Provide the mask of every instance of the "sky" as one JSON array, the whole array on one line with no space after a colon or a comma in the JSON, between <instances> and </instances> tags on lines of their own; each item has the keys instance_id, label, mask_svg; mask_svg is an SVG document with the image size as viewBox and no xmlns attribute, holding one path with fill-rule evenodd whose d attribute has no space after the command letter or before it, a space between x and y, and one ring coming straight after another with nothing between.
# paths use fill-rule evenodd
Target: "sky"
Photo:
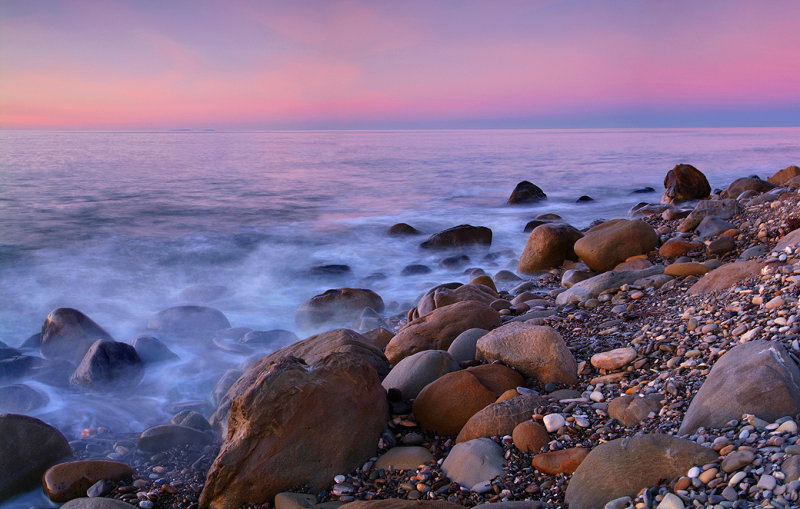
<instances>
[{"instance_id":1,"label":"sky","mask_svg":"<svg viewBox=\"0 0 800 509\"><path fill-rule=\"evenodd\" d=\"M282 1L260 0L0 0L0 129L216 129L221 130L314 129L670 127L691 126L800 126L800 1L685 0L424 0Z\"/></svg>"}]
</instances>

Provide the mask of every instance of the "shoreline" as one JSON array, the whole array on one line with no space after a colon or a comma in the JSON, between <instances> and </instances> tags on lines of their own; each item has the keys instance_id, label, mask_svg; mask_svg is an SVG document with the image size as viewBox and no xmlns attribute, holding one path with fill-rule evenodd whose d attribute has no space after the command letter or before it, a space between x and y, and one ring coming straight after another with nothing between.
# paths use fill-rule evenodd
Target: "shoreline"
<instances>
[{"instance_id":1,"label":"shoreline","mask_svg":"<svg viewBox=\"0 0 800 509\"><path fill-rule=\"evenodd\" d=\"M696 273L637 284L635 280L601 290L598 295L575 304L556 305L565 266L544 271L542 277L515 282L491 280L498 288L497 299L510 302L525 291L533 305L503 307L503 325L518 316L531 316L531 325L552 327L561 337L577 363L577 384L543 383L526 375L525 387L543 397L532 413L534 423L543 424L547 415L560 414L566 422L551 433L546 448L549 453L580 448L591 450L619 438L652 433L676 435L690 404L718 360L735 346L765 338L783 346L796 364L800 351L797 301L800 296L800 245L772 254L776 242L800 227L795 221L800 204L797 188L782 193L760 194L741 200L738 211L726 219L733 227L709 238L710 243L729 236L734 244L712 256L704 242L687 249L685 263L701 264L706 271L734 262L745 250L762 245L767 250L754 258L759 266L755 273L713 293L689 295L690 289L704 276L696 265L681 267ZM423 446L434 456L421 470L393 472L361 467L348 473L321 492L313 489L316 502L393 498L439 500L470 506L485 502L524 500L542 501L542 507L563 507L569 474L550 475L530 466L543 452L521 452L512 438L494 437L506 461L503 475L486 486L486 492L467 491L447 480L440 464L456 444L452 436L438 436L421 426L408 401L390 394L389 436L383 433L376 457L386 454L391 444ZM800 417L795 414L788 420L736 419L737 423L682 435L689 440L718 451L731 447L721 458L701 465L695 476L676 475L631 498L636 507L655 507L670 494L680 496L687 507L694 501L706 506L745 507L752 503L766 507L787 507L797 503L800 486L781 469L800 449L796 423ZM212 445L175 447L161 456L136 454L133 437L104 445L128 450L117 459L136 458L138 484L110 483L108 497L153 501L155 507L194 507L199 496L198 481L216 454ZM635 425L625 426L609 416L609 402L624 396L658 395L658 409ZM660 247L676 235L685 218L680 208L653 207L652 214L638 216L658 233ZM592 355L620 348L632 348L636 355L621 366L607 370L592 365ZM666 256L649 249L645 258L633 257L630 265L639 271L660 264L671 266L679 256ZM723 458L741 451L753 452L753 457L739 468L726 473ZM79 458L95 456L98 448L86 447ZM736 498L729 501L731 478L744 473L733 485ZM103 432L85 437L86 446L102 438ZM546 395L566 389L561 400ZM697 240L691 230L683 235L687 241ZM460 367L478 366L481 362L465 362ZM567 263L574 270L583 268Z\"/></svg>"}]
</instances>

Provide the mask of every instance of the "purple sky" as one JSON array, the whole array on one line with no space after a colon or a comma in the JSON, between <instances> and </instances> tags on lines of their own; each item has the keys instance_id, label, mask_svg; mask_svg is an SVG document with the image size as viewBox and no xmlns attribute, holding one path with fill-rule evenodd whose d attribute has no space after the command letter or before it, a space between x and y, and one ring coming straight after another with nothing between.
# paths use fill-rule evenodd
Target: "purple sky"
<instances>
[{"instance_id":1,"label":"purple sky","mask_svg":"<svg viewBox=\"0 0 800 509\"><path fill-rule=\"evenodd\" d=\"M390 128L800 125L800 1L679 0L505 1L243 1L1 0L0 5L0 128L158 129L181 128L251 129L316 128Z\"/></svg>"}]
</instances>

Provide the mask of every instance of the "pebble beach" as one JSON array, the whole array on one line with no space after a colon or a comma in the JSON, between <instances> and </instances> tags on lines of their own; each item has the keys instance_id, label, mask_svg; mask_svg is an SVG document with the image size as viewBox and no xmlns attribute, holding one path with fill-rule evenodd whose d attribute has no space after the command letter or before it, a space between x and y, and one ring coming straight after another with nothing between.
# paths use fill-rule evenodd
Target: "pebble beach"
<instances>
[{"instance_id":1,"label":"pebble beach","mask_svg":"<svg viewBox=\"0 0 800 509\"><path fill-rule=\"evenodd\" d=\"M794 165L766 177L742 176L724 189L711 189L701 171L684 163L667 173L662 189L635 195L627 218L596 222L580 231L551 213L534 219L516 271L483 269L474 253L492 245L492 231L479 225L462 225L428 236L411 225L387 225L387 235L411 235L452 265L469 252L461 280L432 286L410 309L393 309L369 288L333 288L302 303L295 318L322 331L302 340L288 331L255 331L237 326L216 309L199 305L166 309L150 320L151 339L128 345L113 340L100 325L78 310L60 307L44 319L42 334L17 348L1 344L4 415L0 415L0 480L0 502L12 507L51 506L24 498L39 483L48 499L66 507L215 508L250 507L288 509L430 506L434 509L495 505L499 508L788 508L800 505L800 170ZM112 398L119 387L136 387L150 363L170 366L170 341L193 341L208 340L210 359L217 350L242 354L242 365L216 381L208 401L188 401L175 407L172 419L135 434L96 426L69 437L43 421L25 416L37 393L26 390L27 379L68 384L94 398ZM535 184L522 181L509 198L509 205L547 199ZM264 356L256 345L291 343Z\"/></svg>"}]
</instances>

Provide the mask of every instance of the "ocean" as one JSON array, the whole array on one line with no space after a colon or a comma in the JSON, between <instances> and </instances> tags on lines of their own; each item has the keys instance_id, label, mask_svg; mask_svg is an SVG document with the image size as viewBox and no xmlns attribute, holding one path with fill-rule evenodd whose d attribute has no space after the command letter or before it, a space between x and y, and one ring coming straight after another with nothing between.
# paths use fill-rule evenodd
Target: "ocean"
<instances>
[{"instance_id":1,"label":"ocean","mask_svg":"<svg viewBox=\"0 0 800 509\"><path fill-rule=\"evenodd\" d=\"M735 178L755 174L765 178L788 165L800 163L800 128L729 129L221 132L74 132L0 131L0 340L13 348L38 331L51 309L70 306L84 312L120 342L144 333L147 320L161 309L180 304L201 304L221 309L235 327L293 330L301 339L314 331L298 330L293 317L299 303L331 287L369 287L383 297L389 315L407 310L424 291L441 282L467 281L466 268L481 267L489 274L514 269L528 235L522 231L526 223L542 213L556 213L580 229L596 219L623 217L638 201L659 202L665 173L677 163L690 163L706 174L713 188L724 187ZM148 370L141 388L131 395L87 396L29 381L29 385L49 395L49 403L32 414L56 425L71 439L84 427L104 425L132 433L169 420L171 405L187 400L210 400L210 390L224 370L241 365L244 357L220 351L209 358L207 350L168 344L182 358L177 365ZM491 249L468 252L469 262L457 269L440 266L444 254L418 248L427 235L463 223L490 227L494 233ZM505 202L517 183L526 179L543 188L549 199L533 205L509 206ZM397 222L409 223L426 234L418 237L389 237L385 229ZM351 271L339 276L314 276L312 267L329 264L347 265ZM432 268L428 274L402 275L403 267L420 263ZM632 193L648 185L657 191L647 194ZM595 201L575 203L584 194Z\"/></svg>"}]
</instances>

